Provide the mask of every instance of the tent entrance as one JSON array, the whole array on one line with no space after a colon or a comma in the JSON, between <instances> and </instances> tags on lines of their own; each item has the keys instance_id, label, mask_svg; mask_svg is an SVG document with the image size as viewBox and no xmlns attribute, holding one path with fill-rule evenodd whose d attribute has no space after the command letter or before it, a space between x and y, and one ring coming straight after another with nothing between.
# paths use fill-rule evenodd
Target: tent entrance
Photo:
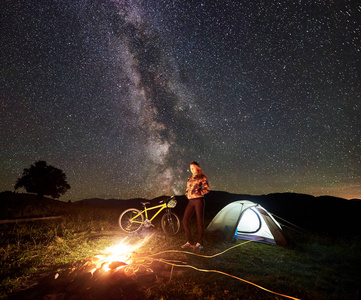
<instances>
[{"instance_id":1,"label":"tent entrance","mask_svg":"<svg viewBox=\"0 0 361 300\"><path fill-rule=\"evenodd\" d=\"M261 220L259 216L254 210L254 209L250 207L242 212L240 219L237 226L236 231L242 233L246 233L250 234L251 233L255 233L259 231L262 225Z\"/></svg>"}]
</instances>

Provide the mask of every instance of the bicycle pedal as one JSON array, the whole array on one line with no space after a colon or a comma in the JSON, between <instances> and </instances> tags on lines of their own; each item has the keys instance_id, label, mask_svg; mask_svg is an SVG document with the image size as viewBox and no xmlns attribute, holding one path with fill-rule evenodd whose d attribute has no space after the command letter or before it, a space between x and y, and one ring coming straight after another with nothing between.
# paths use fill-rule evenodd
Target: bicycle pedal
<instances>
[{"instance_id":1,"label":"bicycle pedal","mask_svg":"<svg viewBox=\"0 0 361 300\"><path fill-rule=\"evenodd\" d=\"M150 228L148 227L154 226L151 222L150 220L146 219L145 221L144 219L144 224L145 228Z\"/></svg>"}]
</instances>

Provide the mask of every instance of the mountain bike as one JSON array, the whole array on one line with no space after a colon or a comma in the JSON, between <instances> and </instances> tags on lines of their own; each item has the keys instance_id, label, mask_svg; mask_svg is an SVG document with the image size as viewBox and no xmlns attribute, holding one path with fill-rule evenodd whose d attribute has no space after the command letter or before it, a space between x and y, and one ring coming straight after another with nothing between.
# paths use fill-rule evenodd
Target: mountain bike
<instances>
[{"instance_id":1,"label":"mountain bike","mask_svg":"<svg viewBox=\"0 0 361 300\"><path fill-rule=\"evenodd\" d=\"M169 235L173 235L177 234L180 229L180 221L178 216L170 210L176 206L177 202L173 196L168 199L164 201L162 199L159 203L161 204L151 207L146 207L151 202L141 202L143 210L132 208L126 210L120 215L119 220L119 225L122 230L127 233L131 233L135 232L139 230L144 226L146 228L153 226L152 222L155 218L161 211L166 210L161 219L161 226L164 232ZM148 211L158 209L158 210L149 220L148 215Z\"/></svg>"}]
</instances>

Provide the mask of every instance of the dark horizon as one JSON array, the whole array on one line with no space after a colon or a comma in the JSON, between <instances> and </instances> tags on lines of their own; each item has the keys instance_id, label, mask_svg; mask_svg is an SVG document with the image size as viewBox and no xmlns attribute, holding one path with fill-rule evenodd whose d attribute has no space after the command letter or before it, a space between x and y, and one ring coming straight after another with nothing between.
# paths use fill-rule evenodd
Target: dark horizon
<instances>
[{"instance_id":1,"label":"dark horizon","mask_svg":"<svg viewBox=\"0 0 361 300\"><path fill-rule=\"evenodd\" d=\"M341 197L329 195L321 195L317 196L310 194L305 193L285 192L279 192L264 194L255 194L235 193L219 190L212 190L208 193L213 194L228 194L231 196L236 196L238 195L244 197L248 196L253 197L260 197L274 195L293 195L317 198L331 198L349 201L361 201L361 198L351 198L349 199ZM86 200L114 200L118 201L137 200L142 199L152 201L150 200L155 200L159 198L169 197L173 195L173 196L178 197L186 197L185 194L172 194L166 195L167 194L163 194L150 198L137 197L123 198L118 198L110 197L112 198L96 197L89 197L77 199L68 199L64 200L64 195L57 199L53 199L49 196L43 196L46 198L63 202L67 202L71 201L73 203L80 202ZM6 190L8 191L0 191L0 195L3 193L30 195L36 197L36 193L30 193L18 191L12 191Z\"/></svg>"}]
</instances>

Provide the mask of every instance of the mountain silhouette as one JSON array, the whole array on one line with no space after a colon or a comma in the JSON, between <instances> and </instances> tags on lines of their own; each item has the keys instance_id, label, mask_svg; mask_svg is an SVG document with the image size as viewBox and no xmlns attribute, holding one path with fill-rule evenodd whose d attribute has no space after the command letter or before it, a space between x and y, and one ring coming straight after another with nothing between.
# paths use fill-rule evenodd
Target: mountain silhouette
<instances>
[{"instance_id":1,"label":"mountain silhouette","mask_svg":"<svg viewBox=\"0 0 361 300\"><path fill-rule=\"evenodd\" d=\"M311 195L295 193L276 193L261 195L235 194L222 191L212 191L205 195L205 220L206 226L222 208L233 201L242 200L249 200L259 204L269 211L282 225L291 227L304 229L306 231L324 234L342 236L361 236L361 200L357 199L347 200L342 198L330 196L320 196L316 197ZM92 207L102 207L115 208L121 211L130 208L142 208L141 202L150 202L150 206L158 205L160 201L168 199L170 196L163 195L150 200L144 198L122 199L109 199L93 198L85 199L71 203L45 198L39 202L35 195L9 192L2 192L0 195L0 219L10 218L14 211L23 209L28 205L46 207L47 215L54 215L60 210L55 208L72 205L86 205ZM181 219L188 201L184 195L174 196L177 201L177 206L172 209ZM23 216L18 213L18 216Z\"/></svg>"},{"instance_id":2,"label":"mountain silhouette","mask_svg":"<svg viewBox=\"0 0 361 300\"><path fill-rule=\"evenodd\" d=\"M311 195L295 193L276 193L261 195L235 194L222 191L211 191L205 197L206 204L205 215L206 221L211 219L225 206L233 201L242 200L249 200L259 204L265 208L282 224L286 225L290 224L303 229L307 231L321 233L336 235L352 236L361 234L361 200L357 199L347 200L343 198L328 196L320 196L316 197ZM169 196L161 196L150 200L140 198L124 200L116 199L103 199L95 198L82 200L74 203L86 205L111 206L124 209L132 207L141 209L140 201L147 201L156 206L159 202ZM172 210L180 216L182 216L187 203L187 198L184 195L180 196L176 196L177 206Z\"/></svg>"}]
</instances>

